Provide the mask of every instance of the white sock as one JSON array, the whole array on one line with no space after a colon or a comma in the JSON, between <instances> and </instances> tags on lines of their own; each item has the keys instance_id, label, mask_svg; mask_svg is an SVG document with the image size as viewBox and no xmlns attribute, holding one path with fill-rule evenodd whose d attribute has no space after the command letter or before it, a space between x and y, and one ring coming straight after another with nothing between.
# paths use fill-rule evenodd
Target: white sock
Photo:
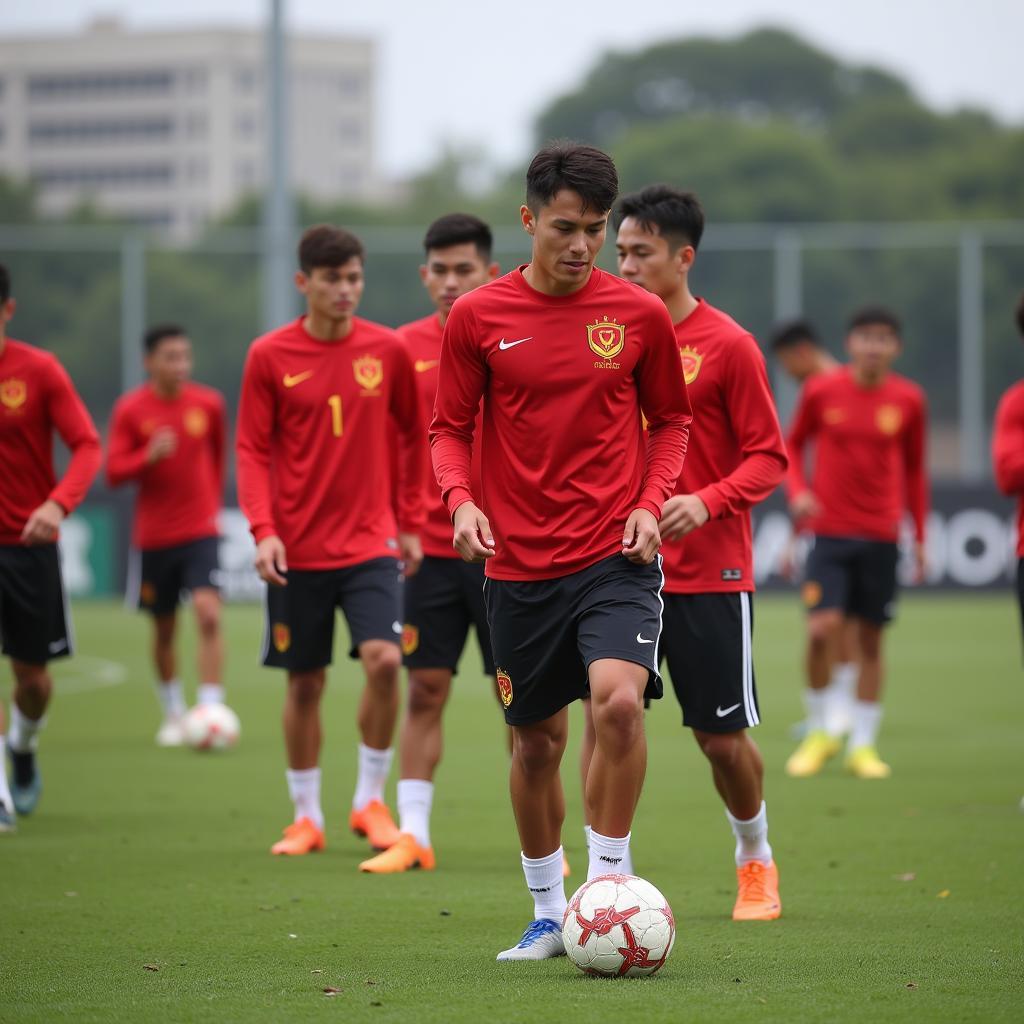
<instances>
[{"instance_id":1,"label":"white sock","mask_svg":"<svg viewBox=\"0 0 1024 1024\"><path fill-rule=\"evenodd\" d=\"M625 873L624 864L629 856L630 833L621 838L615 838L603 836L592 828L590 835L588 875L589 880L599 875Z\"/></svg>"},{"instance_id":2,"label":"white sock","mask_svg":"<svg viewBox=\"0 0 1024 1024\"><path fill-rule=\"evenodd\" d=\"M38 746L38 734L45 724L45 715L37 720L30 719L24 715L12 700L10 708L10 722L8 732L8 743L12 751L18 753L34 752Z\"/></svg>"},{"instance_id":3,"label":"white sock","mask_svg":"<svg viewBox=\"0 0 1024 1024\"><path fill-rule=\"evenodd\" d=\"M8 783L6 773L6 741L5 736L0 735L0 803L3 803L9 810L13 809L13 802Z\"/></svg>"},{"instance_id":4,"label":"white sock","mask_svg":"<svg viewBox=\"0 0 1024 1024\"><path fill-rule=\"evenodd\" d=\"M360 809L373 800L383 801L384 787L389 773L393 755L393 749L380 750L368 747L360 743L358 747L358 770L357 783L352 803L353 808Z\"/></svg>"},{"instance_id":5,"label":"white sock","mask_svg":"<svg viewBox=\"0 0 1024 1024\"><path fill-rule=\"evenodd\" d=\"M224 704L225 691L223 685L219 683L213 683L207 682L199 685L197 695L197 701L199 705L218 704Z\"/></svg>"},{"instance_id":6,"label":"white sock","mask_svg":"<svg viewBox=\"0 0 1024 1024\"><path fill-rule=\"evenodd\" d=\"M585 838L585 845L587 850L589 851L590 845L591 827L589 824L585 824L583 827Z\"/></svg>"},{"instance_id":7,"label":"white sock","mask_svg":"<svg viewBox=\"0 0 1024 1024\"><path fill-rule=\"evenodd\" d=\"M400 779L397 785L397 803L400 825L400 831L412 834L421 847L430 847L429 823L434 787L433 782L417 779Z\"/></svg>"},{"instance_id":8,"label":"white sock","mask_svg":"<svg viewBox=\"0 0 1024 1024\"><path fill-rule=\"evenodd\" d=\"M181 681L176 678L165 682L160 680L156 684L156 692L164 714L165 719L178 718L184 715L187 709L184 698Z\"/></svg>"},{"instance_id":9,"label":"white sock","mask_svg":"<svg viewBox=\"0 0 1024 1024\"><path fill-rule=\"evenodd\" d=\"M828 700L828 689L814 689L809 687L804 690L804 700L807 718L808 732L824 731L826 727Z\"/></svg>"},{"instance_id":10,"label":"white sock","mask_svg":"<svg viewBox=\"0 0 1024 1024\"><path fill-rule=\"evenodd\" d=\"M534 919L549 919L557 922L560 928L567 905L563 874L564 852L561 845L555 852L545 857L533 859L521 855L522 864L527 885L534 899Z\"/></svg>"},{"instance_id":11,"label":"white sock","mask_svg":"<svg viewBox=\"0 0 1024 1024\"><path fill-rule=\"evenodd\" d=\"M856 688L859 675L859 665L855 662L845 662L836 664L831 674L829 686L836 695L852 700L856 694Z\"/></svg>"},{"instance_id":12,"label":"white sock","mask_svg":"<svg viewBox=\"0 0 1024 1024\"><path fill-rule=\"evenodd\" d=\"M725 812L736 840L735 860L737 866L756 860L768 865L772 859L772 851L767 839L768 832L766 810L766 805L763 800L758 813L753 819L743 820L735 818L726 807Z\"/></svg>"},{"instance_id":13,"label":"white sock","mask_svg":"<svg viewBox=\"0 0 1024 1024\"><path fill-rule=\"evenodd\" d=\"M857 700L853 707L853 725L849 739L849 750L852 751L865 746L874 746L876 741L882 715L882 708L881 703Z\"/></svg>"},{"instance_id":14,"label":"white sock","mask_svg":"<svg viewBox=\"0 0 1024 1024\"><path fill-rule=\"evenodd\" d=\"M321 771L318 767L304 770L286 769L286 776L289 793L294 805L294 820L298 821L301 817L308 817L322 830L324 826L324 818L320 802Z\"/></svg>"}]
</instances>

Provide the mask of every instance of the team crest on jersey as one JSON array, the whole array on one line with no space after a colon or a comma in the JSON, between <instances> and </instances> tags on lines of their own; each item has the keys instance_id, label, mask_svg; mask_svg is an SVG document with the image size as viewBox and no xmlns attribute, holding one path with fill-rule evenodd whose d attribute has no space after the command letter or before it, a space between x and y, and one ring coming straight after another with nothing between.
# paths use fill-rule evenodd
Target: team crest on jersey
<instances>
[{"instance_id":1,"label":"team crest on jersey","mask_svg":"<svg viewBox=\"0 0 1024 1024\"><path fill-rule=\"evenodd\" d=\"M813 609L821 602L823 595L823 590L821 584L813 580L808 580L803 585L801 592L801 597L806 608Z\"/></svg>"},{"instance_id":2,"label":"team crest on jersey","mask_svg":"<svg viewBox=\"0 0 1024 1024\"><path fill-rule=\"evenodd\" d=\"M588 344L591 350L603 360L610 362L623 351L626 327L605 316L603 319L587 326Z\"/></svg>"},{"instance_id":3,"label":"team crest on jersey","mask_svg":"<svg viewBox=\"0 0 1024 1024\"><path fill-rule=\"evenodd\" d=\"M274 623L272 630L273 641L275 648L278 652L283 653L289 649L291 642L290 627L284 623Z\"/></svg>"},{"instance_id":4,"label":"team crest on jersey","mask_svg":"<svg viewBox=\"0 0 1024 1024\"><path fill-rule=\"evenodd\" d=\"M498 688L502 703L505 708L509 707L513 698L512 682L510 676L503 670L499 668L496 674Z\"/></svg>"},{"instance_id":5,"label":"team crest on jersey","mask_svg":"<svg viewBox=\"0 0 1024 1024\"><path fill-rule=\"evenodd\" d=\"M692 385L698 377L701 368L703 357L697 350L687 346L683 346L679 350L684 379L687 386Z\"/></svg>"},{"instance_id":6,"label":"team crest on jersey","mask_svg":"<svg viewBox=\"0 0 1024 1024\"><path fill-rule=\"evenodd\" d=\"M364 391L370 393L376 393L382 382L384 374L383 361L379 358L369 355L365 355L353 360L353 369L355 380Z\"/></svg>"},{"instance_id":7,"label":"team crest on jersey","mask_svg":"<svg viewBox=\"0 0 1024 1024\"><path fill-rule=\"evenodd\" d=\"M191 436L198 438L204 436L207 431L208 425L208 416L204 409L197 407L191 407L185 410L183 419L185 431Z\"/></svg>"},{"instance_id":8,"label":"team crest on jersey","mask_svg":"<svg viewBox=\"0 0 1024 1024\"><path fill-rule=\"evenodd\" d=\"M406 623L403 627L401 637L401 646L404 654L408 656L414 653L419 648L419 630L416 626Z\"/></svg>"},{"instance_id":9,"label":"team crest on jersey","mask_svg":"<svg viewBox=\"0 0 1024 1024\"><path fill-rule=\"evenodd\" d=\"M880 406L876 412L875 419L876 425L882 433L890 436L896 434L902 425L902 413L900 407L890 404Z\"/></svg>"},{"instance_id":10,"label":"team crest on jersey","mask_svg":"<svg viewBox=\"0 0 1024 1024\"><path fill-rule=\"evenodd\" d=\"M0 402L9 410L16 410L24 404L27 398L27 386L25 381L15 378L10 378L0 382Z\"/></svg>"}]
</instances>

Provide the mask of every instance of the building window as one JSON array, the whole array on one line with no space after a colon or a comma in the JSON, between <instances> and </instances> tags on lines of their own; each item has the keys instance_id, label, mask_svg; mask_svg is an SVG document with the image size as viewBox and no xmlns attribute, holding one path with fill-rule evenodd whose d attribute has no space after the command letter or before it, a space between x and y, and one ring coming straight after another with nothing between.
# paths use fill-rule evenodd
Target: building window
<instances>
[{"instance_id":1,"label":"building window","mask_svg":"<svg viewBox=\"0 0 1024 1024\"><path fill-rule=\"evenodd\" d=\"M257 124L255 115L249 112L244 112L237 115L235 122L235 129L236 137L240 139L250 139L255 136Z\"/></svg>"},{"instance_id":2,"label":"building window","mask_svg":"<svg viewBox=\"0 0 1024 1024\"><path fill-rule=\"evenodd\" d=\"M191 113L187 115L185 123L185 134L188 139L203 139L207 136L208 123L206 115L202 113Z\"/></svg>"},{"instance_id":3,"label":"building window","mask_svg":"<svg viewBox=\"0 0 1024 1024\"><path fill-rule=\"evenodd\" d=\"M169 71L131 71L117 72L100 72L31 75L28 79L28 95L31 100L78 99L106 96L162 95L170 92L174 83L174 73Z\"/></svg>"},{"instance_id":4,"label":"building window","mask_svg":"<svg viewBox=\"0 0 1024 1024\"><path fill-rule=\"evenodd\" d=\"M258 84L258 79L257 72L252 68L241 68L235 71L235 86L237 91L247 95L254 92Z\"/></svg>"},{"instance_id":5,"label":"building window","mask_svg":"<svg viewBox=\"0 0 1024 1024\"><path fill-rule=\"evenodd\" d=\"M31 173L32 179L44 186L61 187L99 187L108 186L129 187L133 186L148 187L170 185L174 180L174 166L164 163L149 164L120 164L85 166L43 166L34 168Z\"/></svg>"},{"instance_id":6,"label":"building window","mask_svg":"<svg viewBox=\"0 0 1024 1024\"><path fill-rule=\"evenodd\" d=\"M364 80L363 75L353 72L340 75L337 80L339 92L344 96L351 99L359 98L362 94L364 86Z\"/></svg>"},{"instance_id":7,"label":"building window","mask_svg":"<svg viewBox=\"0 0 1024 1024\"><path fill-rule=\"evenodd\" d=\"M339 132L341 140L345 143L352 145L360 144L363 140L363 126L361 121L353 119L344 119L339 126Z\"/></svg>"},{"instance_id":8,"label":"building window","mask_svg":"<svg viewBox=\"0 0 1024 1024\"><path fill-rule=\"evenodd\" d=\"M236 163L235 172L236 181L239 186L245 188L251 188L256 185L257 177L255 161L250 160L241 160Z\"/></svg>"},{"instance_id":9,"label":"building window","mask_svg":"<svg viewBox=\"0 0 1024 1024\"><path fill-rule=\"evenodd\" d=\"M186 178L189 183L203 183L207 180L208 174L208 166L206 161L202 159L191 159L186 166Z\"/></svg>"},{"instance_id":10,"label":"building window","mask_svg":"<svg viewBox=\"0 0 1024 1024\"><path fill-rule=\"evenodd\" d=\"M32 121L29 125L29 137L32 142L40 144L147 142L172 139L174 132L174 123L170 117L155 118L111 119L84 121Z\"/></svg>"},{"instance_id":11,"label":"building window","mask_svg":"<svg viewBox=\"0 0 1024 1024\"><path fill-rule=\"evenodd\" d=\"M191 68L184 72L183 77L186 91L192 94L200 93L206 90L207 82L207 71L203 68Z\"/></svg>"}]
</instances>

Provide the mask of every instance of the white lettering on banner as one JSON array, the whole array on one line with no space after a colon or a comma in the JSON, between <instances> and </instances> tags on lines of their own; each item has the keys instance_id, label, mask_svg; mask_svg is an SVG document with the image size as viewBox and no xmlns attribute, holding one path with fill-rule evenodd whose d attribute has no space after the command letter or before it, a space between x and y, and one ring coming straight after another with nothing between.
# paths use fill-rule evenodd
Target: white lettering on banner
<instances>
[{"instance_id":1,"label":"white lettering on banner","mask_svg":"<svg viewBox=\"0 0 1024 1024\"><path fill-rule=\"evenodd\" d=\"M71 596L91 595L95 586L95 580L89 557L89 553L93 538L92 525L85 518L72 515L63 521L60 528L59 549L63 582L67 593Z\"/></svg>"}]
</instances>

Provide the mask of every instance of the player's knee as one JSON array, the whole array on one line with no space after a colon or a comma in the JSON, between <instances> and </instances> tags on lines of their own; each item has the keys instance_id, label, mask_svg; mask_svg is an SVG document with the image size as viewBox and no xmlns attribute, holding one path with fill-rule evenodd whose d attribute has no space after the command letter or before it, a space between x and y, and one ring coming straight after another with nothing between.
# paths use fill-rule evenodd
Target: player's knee
<instances>
[{"instance_id":1,"label":"player's knee","mask_svg":"<svg viewBox=\"0 0 1024 1024\"><path fill-rule=\"evenodd\" d=\"M203 636L207 638L213 637L219 632L221 620L221 612L219 603L215 601L205 601L196 605L196 616L198 629Z\"/></svg>"},{"instance_id":2,"label":"player's knee","mask_svg":"<svg viewBox=\"0 0 1024 1024\"><path fill-rule=\"evenodd\" d=\"M596 733L605 741L618 741L631 744L642 725L643 711L642 697L633 687L620 687L598 699L592 698L592 709Z\"/></svg>"},{"instance_id":3,"label":"player's knee","mask_svg":"<svg viewBox=\"0 0 1024 1024\"><path fill-rule=\"evenodd\" d=\"M810 644L818 648L823 647L829 643L841 623L841 617L838 612L829 612L815 613L809 617L807 625L807 633Z\"/></svg>"},{"instance_id":4,"label":"player's knee","mask_svg":"<svg viewBox=\"0 0 1024 1024\"><path fill-rule=\"evenodd\" d=\"M702 733L695 733L698 744L709 761L716 767L723 770L727 770L733 767L739 759L745 738L745 733L741 732L723 734Z\"/></svg>"},{"instance_id":5,"label":"player's knee","mask_svg":"<svg viewBox=\"0 0 1024 1024\"><path fill-rule=\"evenodd\" d=\"M12 661L12 668L17 685L21 690L33 693L43 694L49 690L51 684L49 674L46 665L16 661Z\"/></svg>"},{"instance_id":6,"label":"player's knee","mask_svg":"<svg viewBox=\"0 0 1024 1024\"><path fill-rule=\"evenodd\" d=\"M306 706L319 703L325 684L325 678L322 671L303 673L291 673L288 678L288 686L290 697L295 703Z\"/></svg>"},{"instance_id":7,"label":"player's knee","mask_svg":"<svg viewBox=\"0 0 1024 1024\"><path fill-rule=\"evenodd\" d=\"M414 715L428 715L440 713L445 703L448 690L447 679L428 673L420 674L412 671L409 676L408 702L409 714Z\"/></svg>"},{"instance_id":8,"label":"player's knee","mask_svg":"<svg viewBox=\"0 0 1024 1024\"><path fill-rule=\"evenodd\" d=\"M549 772L560 763L564 747L565 738L551 731L536 729L515 729L513 748L514 757L526 774L544 774Z\"/></svg>"},{"instance_id":9,"label":"player's knee","mask_svg":"<svg viewBox=\"0 0 1024 1024\"><path fill-rule=\"evenodd\" d=\"M369 641L362 645L359 652L368 676L372 682L388 685L396 684L401 664L401 651L397 645L380 641Z\"/></svg>"}]
</instances>

